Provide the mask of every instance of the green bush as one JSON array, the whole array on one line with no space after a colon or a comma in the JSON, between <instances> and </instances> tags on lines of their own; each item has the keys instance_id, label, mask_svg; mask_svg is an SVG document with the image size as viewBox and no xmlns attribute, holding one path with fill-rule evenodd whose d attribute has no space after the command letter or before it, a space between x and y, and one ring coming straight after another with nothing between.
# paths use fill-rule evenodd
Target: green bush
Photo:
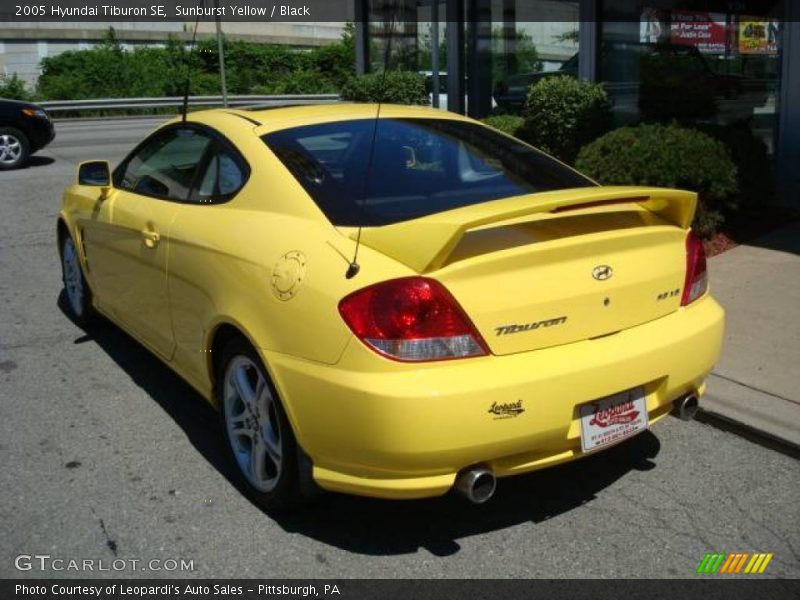
<instances>
[{"instance_id":1,"label":"green bush","mask_svg":"<svg viewBox=\"0 0 800 600\"><path fill-rule=\"evenodd\" d=\"M734 208L738 191L737 170L724 144L699 131L672 125L642 125L617 129L582 148L577 158L576 168L603 184L632 185L647 185L687 189L699 192L699 205L693 226L698 234L706 237L714 233L725 217L725 213Z\"/></svg>"},{"instance_id":2,"label":"green bush","mask_svg":"<svg viewBox=\"0 0 800 600\"><path fill-rule=\"evenodd\" d=\"M87 50L67 52L42 60L42 73L39 80L39 91L43 98L63 100L105 97L176 96L183 95L187 73L191 72L191 94L196 95L217 95L221 93L218 46L215 39L199 41L195 50L187 49L184 43L176 39L169 40L165 47L138 47L131 51L122 48L111 29L104 43ZM355 49L352 26L347 25L340 41L309 50L299 50L283 45L224 40L228 93L233 94L268 93L282 94L336 92L355 74Z\"/></svg>"},{"instance_id":3,"label":"green bush","mask_svg":"<svg viewBox=\"0 0 800 600\"><path fill-rule=\"evenodd\" d=\"M520 137L519 133L524 125L524 118L516 115L498 115L500 114L487 117L481 120L486 124L503 132L516 137Z\"/></svg>"},{"instance_id":4,"label":"green bush","mask_svg":"<svg viewBox=\"0 0 800 600\"><path fill-rule=\"evenodd\" d=\"M698 124L694 127L718 140L726 145L737 168L737 176L739 191L739 206L745 209L753 209L770 204L775 197L775 188L771 162L768 154L766 145L763 140L754 135L751 124L745 120L728 125L706 124Z\"/></svg>"},{"instance_id":5,"label":"green bush","mask_svg":"<svg viewBox=\"0 0 800 600\"><path fill-rule=\"evenodd\" d=\"M611 105L603 85L577 80L569 76L545 77L529 89L524 110L525 126L521 134L526 141L568 163L572 163L581 147L595 139L610 129L612 122Z\"/></svg>"},{"instance_id":6,"label":"green bush","mask_svg":"<svg viewBox=\"0 0 800 600\"><path fill-rule=\"evenodd\" d=\"M718 113L718 104L713 91L708 82L697 76L696 70L700 59L697 55L665 52L667 53L644 53L641 58L640 67L640 84L638 104L642 121L668 123L674 121L684 123L711 118Z\"/></svg>"},{"instance_id":7,"label":"green bush","mask_svg":"<svg viewBox=\"0 0 800 600\"><path fill-rule=\"evenodd\" d=\"M0 98L12 99L14 100L29 101L32 99L32 95L27 89L24 81L19 78L15 73L10 77L0 74Z\"/></svg>"},{"instance_id":8,"label":"green bush","mask_svg":"<svg viewBox=\"0 0 800 600\"><path fill-rule=\"evenodd\" d=\"M256 94L310 94L333 93L337 92L336 86L331 82L326 80L318 71L312 70L298 70L279 78L274 81L264 85L257 85L252 88L251 93Z\"/></svg>"},{"instance_id":9,"label":"green bush","mask_svg":"<svg viewBox=\"0 0 800 600\"><path fill-rule=\"evenodd\" d=\"M363 75L351 78L342 88L340 92L343 99L356 102L382 102L400 104L406 104L429 105L429 98L426 88L424 76L414 72L404 71L387 71L384 78L384 73L376 73Z\"/></svg>"}]
</instances>

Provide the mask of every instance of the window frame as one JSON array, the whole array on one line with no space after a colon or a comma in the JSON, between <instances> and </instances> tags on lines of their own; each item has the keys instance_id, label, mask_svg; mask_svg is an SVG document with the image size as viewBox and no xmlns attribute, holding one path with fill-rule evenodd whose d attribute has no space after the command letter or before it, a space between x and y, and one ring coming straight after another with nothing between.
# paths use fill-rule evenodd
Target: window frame
<instances>
[{"instance_id":1,"label":"window frame","mask_svg":"<svg viewBox=\"0 0 800 600\"><path fill-rule=\"evenodd\" d=\"M119 163L112 173L112 183L114 188L145 197L180 204L185 204L203 206L209 206L227 203L234 199L248 183L251 173L251 167L242 154L230 140L217 130L205 124L194 122L180 122L167 125L157 130L136 145L132 151ZM124 188L119 185L124 172L133 158L148 144L158 137L180 129L192 129L206 136L209 140L209 144L204 150L196 166L186 198L179 199L168 196L149 194ZM218 198L213 197L206 201L201 202L197 200L197 191L216 147L228 153L242 172L242 183L235 191Z\"/></svg>"}]
</instances>

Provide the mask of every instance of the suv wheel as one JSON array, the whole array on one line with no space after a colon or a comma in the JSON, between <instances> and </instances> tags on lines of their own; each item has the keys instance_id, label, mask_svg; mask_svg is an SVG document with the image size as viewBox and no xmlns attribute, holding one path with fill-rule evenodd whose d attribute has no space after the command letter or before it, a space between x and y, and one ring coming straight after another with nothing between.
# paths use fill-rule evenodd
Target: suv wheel
<instances>
[{"instance_id":1,"label":"suv wheel","mask_svg":"<svg viewBox=\"0 0 800 600\"><path fill-rule=\"evenodd\" d=\"M28 139L22 131L12 127L0 127L0 170L6 170L15 168L21 166L27 159L30 153L30 145Z\"/></svg>"}]
</instances>

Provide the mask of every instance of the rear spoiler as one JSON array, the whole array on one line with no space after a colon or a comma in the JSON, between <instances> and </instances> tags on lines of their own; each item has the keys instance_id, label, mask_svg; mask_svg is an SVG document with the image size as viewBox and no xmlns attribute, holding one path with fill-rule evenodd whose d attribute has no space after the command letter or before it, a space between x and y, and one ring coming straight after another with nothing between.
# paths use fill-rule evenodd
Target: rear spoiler
<instances>
[{"instance_id":1,"label":"rear spoiler","mask_svg":"<svg viewBox=\"0 0 800 600\"><path fill-rule=\"evenodd\" d=\"M611 204L637 204L668 222L684 229L689 227L694 216L697 200L697 193L682 190L627 186L599 186L586 188L576 188L518 196L472 205L386 226L364 228L361 235L362 243L406 265L418 273L430 272L441 267L467 231L486 225L542 213L584 209ZM350 233L350 238L357 239L355 230Z\"/></svg>"}]
</instances>

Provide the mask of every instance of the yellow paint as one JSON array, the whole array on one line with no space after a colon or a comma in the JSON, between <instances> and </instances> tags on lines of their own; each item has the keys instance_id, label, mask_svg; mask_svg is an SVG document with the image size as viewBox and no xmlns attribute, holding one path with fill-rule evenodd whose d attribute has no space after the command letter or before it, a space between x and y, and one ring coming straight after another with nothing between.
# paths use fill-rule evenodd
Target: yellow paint
<instances>
[{"instance_id":1,"label":"yellow paint","mask_svg":"<svg viewBox=\"0 0 800 600\"><path fill-rule=\"evenodd\" d=\"M212 343L220 325L235 326L258 350L278 389L300 444L314 461L314 477L325 489L392 498L421 497L446 493L459 470L474 463L488 463L498 476L514 475L581 457L578 405L635 386L645 386L650 425L667 415L674 399L690 391L703 392L704 379L718 358L723 334L724 312L709 295L682 309L676 296L657 303L656 294L683 287L684 238L696 204L693 193L647 188L591 188L511 198L450 211L396 225L364 230L360 273L350 281L343 276L355 246L352 229L333 227L258 136L290 126L375 116L374 105L335 105L255 111L220 110L192 113L189 119L217 129L238 148L251 166L250 179L233 201L215 205L172 204L113 189L102 199L100 188L72 185L65 192L60 215L77 244L96 307L146 345L213 403ZM379 281L423 273L444 283L469 314L493 351L490 356L423 364L402 363L382 358L354 338L338 313L338 301L351 292ZM568 316L565 326L498 338L493 329L505 323L522 323L557 316L561 310ZM381 116L465 119L459 115L423 108L384 105ZM525 410L516 418L494 420L490 404L520 401ZM554 208L607 199L629 199L626 203L552 214ZM593 266L606 263L614 266L618 278L603 282L590 280ZM276 293L273 282L292 276L291 294ZM304 264L287 275L285 257L303 255Z\"/></svg>"}]
</instances>

